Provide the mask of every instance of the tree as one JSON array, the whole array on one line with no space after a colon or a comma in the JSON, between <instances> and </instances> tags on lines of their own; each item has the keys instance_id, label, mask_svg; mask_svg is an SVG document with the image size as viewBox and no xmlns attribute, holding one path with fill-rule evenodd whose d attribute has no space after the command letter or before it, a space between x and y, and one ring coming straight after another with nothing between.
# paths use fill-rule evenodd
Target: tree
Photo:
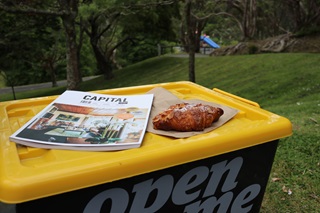
<instances>
[{"instance_id":1,"label":"tree","mask_svg":"<svg viewBox=\"0 0 320 213\"><path fill-rule=\"evenodd\" d=\"M121 15L121 11L113 9L114 7L106 9L98 4L92 4L82 8L82 13L84 20L82 24L84 31L90 39L90 43L94 53L96 59L97 67L99 73L103 73L106 79L113 79L112 66L112 57L115 49L127 40L128 38L121 39L117 39L117 24L119 19Z\"/></svg>"},{"instance_id":2,"label":"tree","mask_svg":"<svg viewBox=\"0 0 320 213\"><path fill-rule=\"evenodd\" d=\"M164 5L168 9L168 5L172 5L173 1L164 1L160 2L156 1L135 1L128 3L125 1L120 0L112 2L100 1L91 2L93 3L81 7L81 12L83 19L82 25L85 32L88 36L95 56L99 73L103 73L106 79L113 79L113 70L115 51L124 44L134 43L138 43L151 37L153 40L158 40L159 36L164 37L170 32L170 21L168 18L170 15L172 10L167 10L163 9ZM154 46L156 46L156 41L155 42Z\"/></svg>"},{"instance_id":3,"label":"tree","mask_svg":"<svg viewBox=\"0 0 320 213\"><path fill-rule=\"evenodd\" d=\"M62 20L65 32L66 38L67 54L66 52L67 66L67 86L69 90L78 89L79 85L82 80L81 75L79 68L79 60L81 40L80 40L78 44L77 40L76 21L78 14L79 0L58 0L59 6L61 11L63 11L61 15L57 10L59 16Z\"/></svg>"},{"instance_id":4,"label":"tree","mask_svg":"<svg viewBox=\"0 0 320 213\"><path fill-rule=\"evenodd\" d=\"M152 5L145 4L145 7L140 6L135 8L130 13L126 12L126 15L122 16L119 24L122 26L121 35L123 37L131 37L130 42L127 42L118 49L117 54L125 59L127 63L135 63L158 55L158 45L169 45L178 41L178 35L175 28L174 22L178 18L180 23L179 5L175 2L168 2L168 4Z\"/></svg>"},{"instance_id":5,"label":"tree","mask_svg":"<svg viewBox=\"0 0 320 213\"><path fill-rule=\"evenodd\" d=\"M79 68L79 45L77 40L76 21L78 14L79 0L57 0L57 2L50 1L42 4L36 1L26 2L14 1L10 1L0 0L0 9L10 13L19 14L28 14L60 17L63 25L66 37L66 43L67 49L66 53L67 65L67 85L68 89L77 89L81 81L81 74Z\"/></svg>"},{"instance_id":6,"label":"tree","mask_svg":"<svg viewBox=\"0 0 320 213\"><path fill-rule=\"evenodd\" d=\"M189 55L189 81L194 82L196 81L195 74L195 52L199 52L200 46L200 38L201 34L207 23L208 19L212 16L217 14L214 9L214 8L220 4L220 1L214 1L214 2L202 0L185 0L183 7L183 13L182 18L183 16L184 21L182 21L181 32L182 42L185 46L186 50Z\"/></svg>"},{"instance_id":7,"label":"tree","mask_svg":"<svg viewBox=\"0 0 320 213\"><path fill-rule=\"evenodd\" d=\"M20 14L10 14L0 10L1 19L0 22L1 27L0 32L0 52L2 53L0 56L0 68L6 80L6 85L11 86L14 97L14 86L41 82L49 80L48 76L38 64L43 56L45 51L53 45L53 37L55 30L59 29L57 19L54 18L38 17L31 15L27 15L28 19L25 18L26 15ZM43 27L45 26L51 26L49 27Z\"/></svg>"},{"instance_id":8,"label":"tree","mask_svg":"<svg viewBox=\"0 0 320 213\"><path fill-rule=\"evenodd\" d=\"M199 36L195 30L194 32L194 19L192 19L191 9L192 7L192 0L186 0L184 8L184 12L185 16L187 31L187 39L189 58L189 66L188 64L189 70L189 81L193 82L197 81L195 79L195 61L196 41L196 36Z\"/></svg>"},{"instance_id":9,"label":"tree","mask_svg":"<svg viewBox=\"0 0 320 213\"><path fill-rule=\"evenodd\" d=\"M289 1L285 1L287 8L289 16L290 17L292 18L293 26L293 32L305 31L309 31L313 29L314 28L319 31L320 21L320 1L316 0L287 0Z\"/></svg>"},{"instance_id":10,"label":"tree","mask_svg":"<svg viewBox=\"0 0 320 213\"><path fill-rule=\"evenodd\" d=\"M52 47L48 49L50 50L45 51L39 58L41 67L50 75L50 78L52 83L52 87L56 87L58 86L57 81L57 69L58 65L62 62L64 57L63 56L62 52L58 49L58 43L57 43Z\"/></svg>"},{"instance_id":11,"label":"tree","mask_svg":"<svg viewBox=\"0 0 320 213\"><path fill-rule=\"evenodd\" d=\"M17 81L20 78L18 78L16 70L9 72L5 69L1 69L0 67L0 74L3 78L4 79L5 79L7 83L11 88L13 96L13 99L16 100L16 95L14 87L15 86Z\"/></svg>"},{"instance_id":12,"label":"tree","mask_svg":"<svg viewBox=\"0 0 320 213\"><path fill-rule=\"evenodd\" d=\"M230 17L236 22L238 26L242 33L242 37L241 40L245 40L252 39L256 34L257 12L257 5L256 0L227 0L221 2L225 2L226 6L226 10L219 13L216 15L222 15Z\"/></svg>"}]
</instances>

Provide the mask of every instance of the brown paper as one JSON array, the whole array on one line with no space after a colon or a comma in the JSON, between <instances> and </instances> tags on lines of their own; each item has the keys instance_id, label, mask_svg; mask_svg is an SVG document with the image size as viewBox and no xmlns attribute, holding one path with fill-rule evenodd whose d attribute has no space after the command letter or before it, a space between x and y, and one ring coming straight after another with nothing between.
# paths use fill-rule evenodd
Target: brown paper
<instances>
[{"instance_id":1,"label":"brown paper","mask_svg":"<svg viewBox=\"0 0 320 213\"><path fill-rule=\"evenodd\" d=\"M149 120L147 128L147 131L155 134L168 136L176 138L187 138L192 136L209 132L221 126L235 116L239 112L236 109L215 103L196 99L188 100L182 100L167 90L161 87L157 87L147 92L150 94L154 94L154 98ZM152 119L158 114L168 109L172 105L179 103L200 103L209 105L223 109L224 113L217 122L214 122L211 127L206 128L202 131L192 131L188 132L170 131L156 130L153 128Z\"/></svg>"}]
</instances>

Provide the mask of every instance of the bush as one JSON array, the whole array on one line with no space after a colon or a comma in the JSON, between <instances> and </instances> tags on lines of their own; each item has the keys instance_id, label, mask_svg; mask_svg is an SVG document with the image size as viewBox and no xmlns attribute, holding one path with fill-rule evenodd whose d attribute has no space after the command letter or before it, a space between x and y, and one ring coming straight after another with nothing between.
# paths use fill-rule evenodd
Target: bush
<instances>
[{"instance_id":1,"label":"bush","mask_svg":"<svg viewBox=\"0 0 320 213\"><path fill-rule=\"evenodd\" d=\"M249 45L248 46L248 53L251 54L255 54L259 51L259 47L255 46L257 45L251 44Z\"/></svg>"}]
</instances>

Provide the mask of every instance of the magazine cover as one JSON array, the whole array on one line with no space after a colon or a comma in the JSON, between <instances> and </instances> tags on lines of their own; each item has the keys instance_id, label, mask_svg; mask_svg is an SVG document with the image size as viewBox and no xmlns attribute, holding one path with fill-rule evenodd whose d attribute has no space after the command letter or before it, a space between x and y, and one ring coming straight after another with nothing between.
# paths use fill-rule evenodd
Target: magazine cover
<instances>
[{"instance_id":1,"label":"magazine cover","mask_svg":"<svg viewBox=\"0 0 320 213\"><path fill-rule=\"evenodd\" d=\"M153 99L153 94L120 96L100 94L96 93L75 91L66 91L12 135L10 136L10 140L23 145L34 147L54 149L62 149L81 150L96 151L119 150L140 147L145 133L149 117Z\"/></svg>"}]
</instances>

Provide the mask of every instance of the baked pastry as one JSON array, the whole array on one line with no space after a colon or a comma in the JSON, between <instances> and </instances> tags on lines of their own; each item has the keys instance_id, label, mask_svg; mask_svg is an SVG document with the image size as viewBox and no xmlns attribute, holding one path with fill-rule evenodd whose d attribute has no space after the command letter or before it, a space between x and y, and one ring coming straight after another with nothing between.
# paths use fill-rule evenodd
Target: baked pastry
<instances>
[{"instance_id":1,"label":"baked pastry","mask_svg":"<svg viewBox=\"0 0 320 213\"><path fill-rule=\"evenodd\" d=\"M153 128L157 130L172 130L184 132L189 131L201 131L208 127L212 126L212 123L217 121L222 116L224 112L221 108L203 104L179 103L181 104L172 105L166 110L155 116L152 121L153 123Z\"/></svg>"}]
</instances>

